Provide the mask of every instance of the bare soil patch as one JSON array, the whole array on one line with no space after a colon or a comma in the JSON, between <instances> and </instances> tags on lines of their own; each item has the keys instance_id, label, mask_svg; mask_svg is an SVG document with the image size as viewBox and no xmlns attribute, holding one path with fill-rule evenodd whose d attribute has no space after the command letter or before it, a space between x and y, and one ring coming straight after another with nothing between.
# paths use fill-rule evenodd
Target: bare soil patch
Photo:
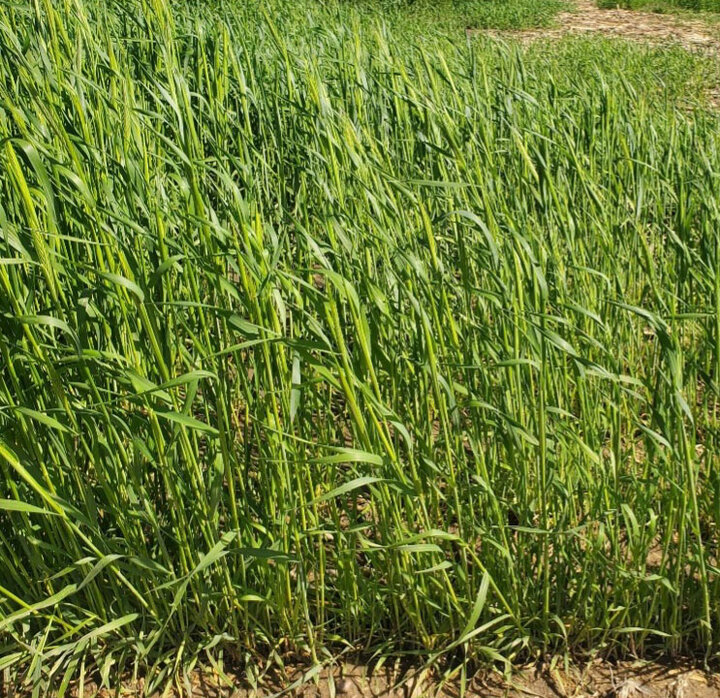
<instances>
[{"instance_id":1,"label":"bare soil patch","mask_svg":"<svg viewBox=\"0 0 720 698\"><path fill-rule=\"evenodd\" d=\"M284 676L266 677L265 687L255 689L250 687L243 676L227 673L221 677L209 668L197 671L179 686L163 690L162 698L184 695L190 698L268 698L283 695L299 698L622 698L720 698L720 677L680 663L668 665L643 661L614 663L598 661L579 667L530 666L514 670L512 677L508 678L498 674L481 673L462 683L457 675L444 681L431 672L386 665L374 670L365 665L347 663L320 671L286 668ZM101 689L87 681L82 692L83 698L110 698L114 695L137 698L145 693L140 685L125 684L113 690ZM68 694L73 698L79 698L78 686L73 686ZM0 692L0 696L22 695L26 693ZM161 698L159 691L154 697Z\"/></svg>"},{"instance_id":2,"label":"bare soil patch","mask_svg":"<svg viewBox=\"0 0 720 698\"><path fill-rule=\"evenodd\" d=\"M672 668L652 663L622 663L614 665L600 662L590 664L583 668L554 669L549 667L529 667L519 670L510 680L497 675L480 674L468 681L464 689L457 678L443 683L430 674L417 674L411 671L404 677L389 669L371 674L367 667L347 665L321 678L317 685L308 685L295 693L302 698L452 698L463 696L470 698L521 698L529 696L542 698L720 698L720 678L688 667L677 666ZM237 692L233 698L250 698L249 694Z\"/></svg>"},{"instance_id":3,"label":"bare soil patch","mask_svg":"<svg viewBox=\"0 0 720 698\"><path fill-rule=\"evenodd\" d=\"M491 35L517 38L524 41L531 41L557 38L569 34L581 35L586 34L599 34L611 37L616 37L656 44L678 44L689 50L717 53L720 49L720 39L705 22L679 16L621 9L599 9L592 0L577 0L574 10L558 14L556 26L546 29L500 32L485 32Z\"/></svg>"}]
</instances>

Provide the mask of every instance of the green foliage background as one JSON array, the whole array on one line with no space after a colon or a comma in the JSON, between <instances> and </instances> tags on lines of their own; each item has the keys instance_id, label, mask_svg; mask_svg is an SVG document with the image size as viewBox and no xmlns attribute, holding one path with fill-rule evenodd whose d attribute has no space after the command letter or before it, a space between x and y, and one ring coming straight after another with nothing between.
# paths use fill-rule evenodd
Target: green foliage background
<instances>
[{"instance_id":1,"label":"green foliage background","mask_svg":"<svg viewBox=\"0 0 720 698\"><path fill-rule=\"evenodd\" d=\"M93 666L111 686L124 673L148 675L147 692L200 663L230 661L255 678L259 667L288 655L319 663L342 651L469 663L527 659L551 652L716 655L720 606L716 556L720 487L717 468L720 317L718 117L703 101L713 64L682 52L576 40L524 49L437 32L413 33L419 14L385 18L340 4L257 5L39 0L0 6L0 667L28 686L65 688Z\"/></svg>"}]
</instances>

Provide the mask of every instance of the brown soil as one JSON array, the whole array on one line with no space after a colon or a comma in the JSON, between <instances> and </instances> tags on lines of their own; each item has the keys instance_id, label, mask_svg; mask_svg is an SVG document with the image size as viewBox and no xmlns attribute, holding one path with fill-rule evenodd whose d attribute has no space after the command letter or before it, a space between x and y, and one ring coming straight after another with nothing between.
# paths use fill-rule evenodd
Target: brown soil
<instances>
[{"instance_id":1,"label":"brown soil","mask_svg":"<svg viewBox=\"0 0 720 698\"><path fill-rule=\"evenodd\" d=\"M548 29L536 29L524 31L496 32L486 32L492 35L516 38L529 41L558 38L567 34L582 35L592 33L646 42L653 44L677 44L691 50L716 53L720 50L720 39L705 22L669 14L663 14L617 9L600 9L590 0L576 0L574 10L558 14L556 26Z\"/></svg>"},{"instance_id":2,"label":"brown soil","mask_svg":"<svg viewBox=\"0 0 720 698\"><path fill-rule=\"evenodd\" d=\"M523 698L529 696L542 698L720 698L720 677L709 676L697 670L685 667L670 668L656 664L628 663L613 666L601 663L591 664L583 669L528 668L518 671L512 679L505 679L500 676L479 675L472 679L462 692L459 680L455 678L443 684L431 676L410 672L402 683L400 674L388 669L370 676L367 667L347 665L333 675L324 675L317 684L310 684L294 693L302 698L409 698L458 698L464 694L469 698ZM251 698L248 692L236 692L233 698Z\"/></svg>"},{"instance_id":3,"label":"brown soil","mask_svg":"<svg viewBox=\"0 0 720 698\"><path fill-rule=\"evenodd\" d=\"M265 688L253 690L238 676L225 673L223 679L210 670L196 671L181 687L165 689L161 698L183 695L192 698L271 698L281 694L295 698L602 698L720 698L720 676L679 664L669 666L638 661L613 664L594 661L582 668L542 667L528 667L515 670L512 678L505 678L498 674L480 674L469 680L463 688L457 675L444 681L429 672L405 671L388 666L372 671L365 665L344 664L332 670L304 673L300 670L288 670L282 679L276 676ZM83 698L109 698L113 695L136 698L142 695L142 684L133 686L125 684L118 692L98 689L89 682L84 685ZM74 698L79 696L78 686L73 686L68 693ZM5 693L0 689L0 695L26 695Z\"/></svg>"}]
</instances>

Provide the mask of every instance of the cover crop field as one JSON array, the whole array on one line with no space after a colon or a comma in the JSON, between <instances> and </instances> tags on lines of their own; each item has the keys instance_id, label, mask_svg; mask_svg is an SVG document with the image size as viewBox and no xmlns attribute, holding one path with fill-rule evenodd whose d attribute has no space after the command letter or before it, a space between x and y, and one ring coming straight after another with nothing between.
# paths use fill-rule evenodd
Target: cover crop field
<instances>
[{"instance_id":1,"label":"cover crop field","mask_svg":"<svg viewBox=\"0 0 720 698\"><path fill-rule=\"evenodd\" d=\"M705 97L717 64L677 48L652 48L594 38L519 46L413 21L333 3L196 3L164 0L38 0L0 4L0 671L27 688L64 690L80 676L94 672L113 687L119 676L145 676L148 694L200 664L239 666L248 678L288 657L311 666L345 651L367 659L408 655L418 662L470 667L553 656L690 656L712 663L720 650L720 591L717 523L720 516L720 118Z\"/></svg>"}]
</instances>

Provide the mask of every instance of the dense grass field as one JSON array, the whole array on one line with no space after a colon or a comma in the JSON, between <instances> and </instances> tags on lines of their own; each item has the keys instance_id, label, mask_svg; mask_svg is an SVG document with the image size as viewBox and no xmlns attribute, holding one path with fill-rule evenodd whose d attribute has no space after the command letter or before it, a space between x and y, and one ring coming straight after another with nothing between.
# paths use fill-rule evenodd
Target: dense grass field
<instances>
[{"instance_id":1,"label":"dense grass field","mask_svg":"<svg viewBox=\"0 0 720 698\"><path fill-rule=\"evenodd\" d=\"M199 665L234 665L252 681L267 664L325 662L345 651L369 660L396 655L454 666L523 661L558 653L576 657L688 655L713 662L720 648L720 594L717 521L720 514L720 122L702 97L716 70L700 56L597 40L519 47L444 31L417 33L413 18L385 20L345 3L190 3L161 0L33 0L0 5L0 670L27 687L64 689L77 677L96 671L112 687L121 675L147 676L147 692Z\"/></svg>"},{"instance_id":2,"label":"dense grass field","mask_svg":"<svg viewBox=\"0 0 720 698\"><path fill-rule=\"evenodd\" d=\"M571 3L567 0L340 0L325 6L343 14L348 9L371 18L381 17L384 24L409 31L414 35L436 35L441 32L458 34L466 29L516 30L551 26L555 15L560 11L570 9ZM312 3L303 5L307 10L313 7ZM406 32L403 36L408 39Z\"/></svg>"}]
</instances>

